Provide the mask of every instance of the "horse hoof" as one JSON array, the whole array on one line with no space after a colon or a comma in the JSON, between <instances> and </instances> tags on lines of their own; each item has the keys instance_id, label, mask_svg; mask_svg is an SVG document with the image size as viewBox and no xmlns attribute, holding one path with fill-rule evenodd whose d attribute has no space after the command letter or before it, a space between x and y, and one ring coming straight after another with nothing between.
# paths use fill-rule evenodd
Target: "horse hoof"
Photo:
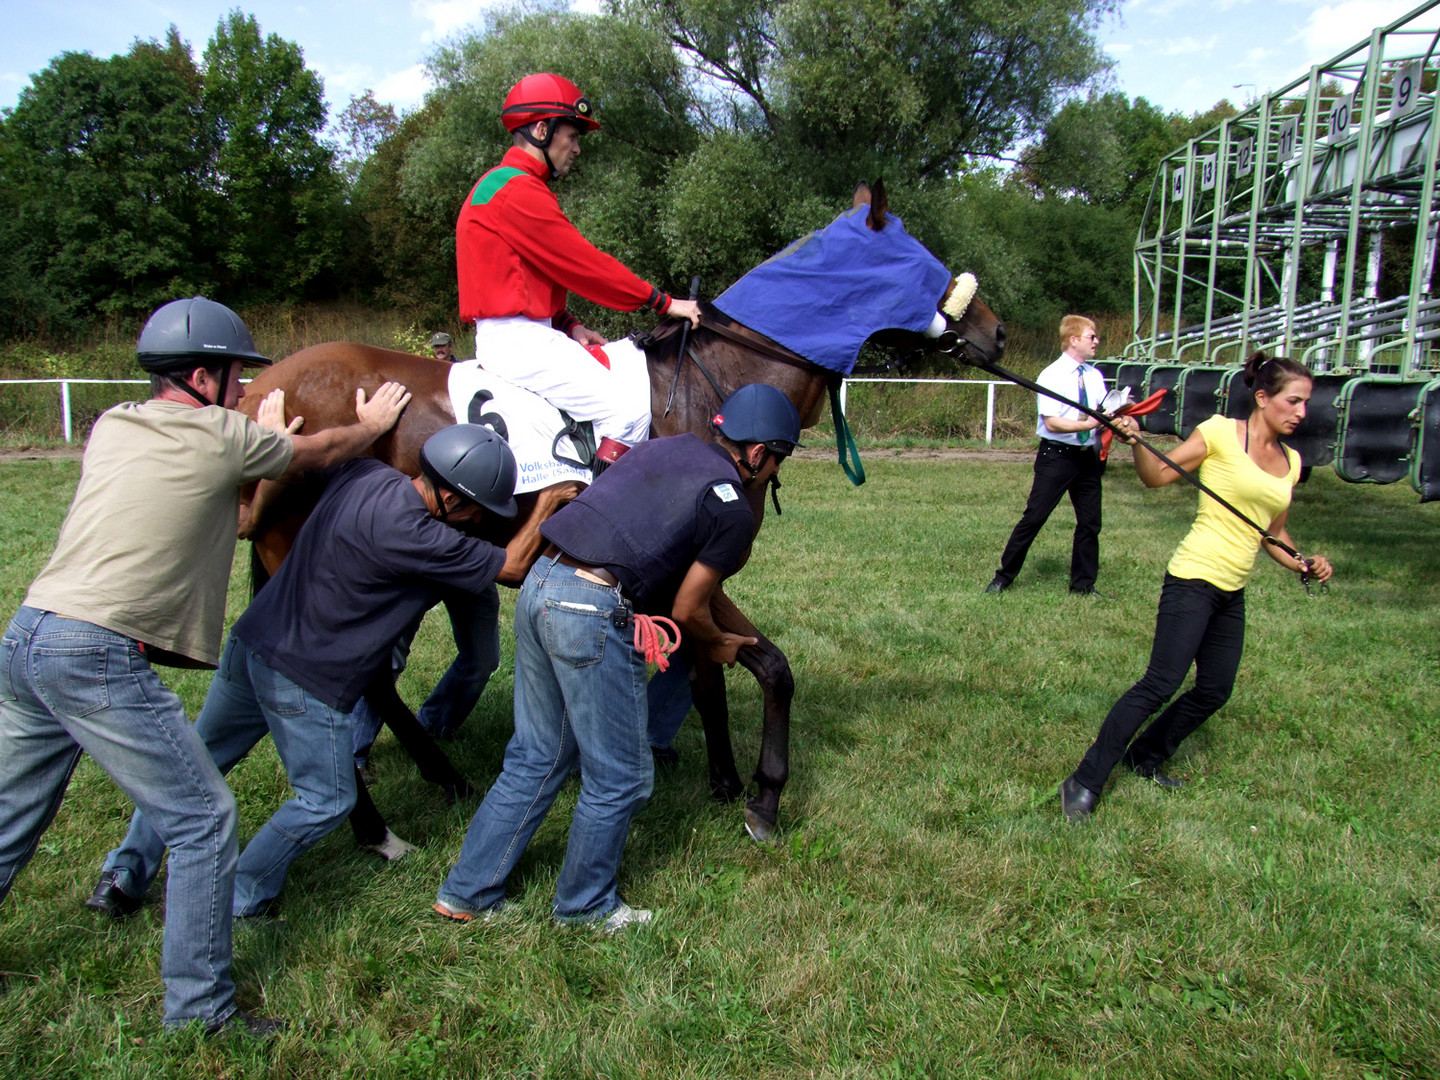
<instances>
[{"instance_id":1,"label":"horse hoof","mask_svg":"<svg viewBox=\"0 0 1440 1080\"><path fill-rule=\"evenodd\" d=\"M463 780L453 784L447 783L441 785L443 796L447 805L454 805L458 800L471 798L479 793L467 782Z\"/></svg>"},{"instance_id":2,"label":"horse hoof","mask_svg":"<svg viewBox=\"0 0 1440 1080\"><path fill-rule=\"evenodd\" d=\"M773 840L776 826L775 822L766 820L762 817L751 807L747 806L743 812L745 830L752 840L761 844L768 844Z\"/></svg>"},{"instance_id":3,"label":"horse hoof","mask_svg":"<svg viewBox=\"0 0 1440 1080\"><path fill-rule=\"evenodd\" d=\"M736 782L719 781L711 780L711 796L720 803L729 804L744 796L745 792L744 786Z\"/></svg>"},{"instance_id":4,"label":"horse hoof","mask_svg":"<svg viewBox=\"0 0 1440 1080\"><path fill-rule=\"evenodd\" d=\"M387 828L385 836L379 843L361 845L364 849L380 855L387 861L395 861L414 851L415 847L397 836Z\"/></svg>"}]
</instances>

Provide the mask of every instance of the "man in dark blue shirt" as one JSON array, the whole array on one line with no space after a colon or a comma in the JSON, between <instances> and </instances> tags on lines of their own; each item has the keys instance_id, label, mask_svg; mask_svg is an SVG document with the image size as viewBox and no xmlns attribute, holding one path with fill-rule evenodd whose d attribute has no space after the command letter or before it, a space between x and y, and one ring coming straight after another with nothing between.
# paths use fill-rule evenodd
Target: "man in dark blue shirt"
<instances>
[{"instance_id":1,"label":"man in dark blue shirt","mask_svg":"<svg viewBox=\"0 0 1440 1080\"><path fill-rule=\"evenodd\" d=\"M714 421L719 444L712 446L689 434L642 442L597 477L594 484L540 527L551 546L530 571L516 604L515 734L506 749L503 771L473 818L456 864L439 890L433 910L458 921L489 917L504 901L506 880L573 768L580 767L581 786L552 910L558 923L588 923L610 932L650 921L651 912L629 907L618 895L617 874L631 819L650 797L654 769L647 730L646 659L636 648L635 612L669 612L692 644L717 662L732 664L739 649L757 640L723 631L713 620L709 606L719 584L744 564L756 529L756 507L783 460L796 447L801 425L794 405L776 388L752 383L728 397Z\"/></svg>"},{"instance_id":2,"label":"man in dark blue shirt","mask_svg":"<svg viewBox=\"0 0 1440 1080\"><path fill-rule=\"evenodd\" d=\"M476 521L484 513L513 517L516 465L507 443L487 427L459 424L433 435L421 450L422 475L411 478L374 459L356 460L337 468L285 561L234 626L195 728L224 774L269 732L295 792L241 852L235 874L234 915L244 917L263 913L279 893L291 861L342 823L357 797L351 757L351 716L368 680L385 665L396 637L449 590L475 594L490 588L505 569L505 551L446 526ZM122 846L109 855L104 868L127 895L142 896L157 872L164 845L138 810Z\"/></svg>"}]
</instances>

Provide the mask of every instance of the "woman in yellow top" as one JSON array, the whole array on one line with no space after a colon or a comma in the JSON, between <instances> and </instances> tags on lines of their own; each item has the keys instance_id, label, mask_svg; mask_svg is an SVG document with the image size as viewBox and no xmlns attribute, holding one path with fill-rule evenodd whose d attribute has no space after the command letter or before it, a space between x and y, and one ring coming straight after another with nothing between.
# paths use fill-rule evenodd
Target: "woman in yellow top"
<instances>
[{"instance_id":1,"label":"woman in yellow top","mask_svg":"<svg viewBox=\"0 0 1440 1080\"><path fill-rule=\"evenodd\" d=\"M1229 699L1241 656L1244 636L1244 584L1262 544L1259 533L1203 492L1193 527L1173 555L1164 578L1152 651L1145 675L1110 710L1093 745L1060 790L1062 811L1071 821L1089 816L1115 764L1122 762L1140 776L1172 789L1183 784L1160 770L1182 741ZM1311 372L1298 361L1256 353L1247 363L1242 376L1254 399L1245 421L1216 415L1205 421L1169 456L1178 466L1197 474L1205 485L1294 549L1285 526L1292 490L1300 472L1299 456L1280 442L1303 420L1312 389ZM1150 453L1133 448L1136 470L1146 487L1158 487L1180 479L1180 474ZM1180 687L1193 661L1196 672L1194 687L1177 699L1132 743L1136 732ZM1298 573L1307 567L1269 543L1263 549L1279 564ZM1327 559L1316 556L1308 569L1322 583L1333 574ZM1122 436L1137 434L1134 419L1121 418Z\"/></svg>"}]
</instances>

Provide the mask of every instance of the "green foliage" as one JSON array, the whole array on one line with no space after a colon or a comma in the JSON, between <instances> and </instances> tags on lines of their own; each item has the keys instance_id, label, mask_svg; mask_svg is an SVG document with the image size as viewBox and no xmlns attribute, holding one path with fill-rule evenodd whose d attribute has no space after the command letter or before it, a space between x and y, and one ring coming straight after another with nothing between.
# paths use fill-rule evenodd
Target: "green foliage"
<instances>
[{"instance_id":1,"label":"green foliage","mask_svg":"<svg viewBox=\"0 0 1440 1080\"><path fill-rule=\"evenodd\" d=\"M339 238L340 187L333 166L333 153L318 140L326 119L322 81L305 66L300 47L273 34L263 38L257 20L236 10L222 19L204 53L204 105L217 137L218 151L213 165L214 199L210 205L217 229L216 255L222 296L244 296L253 300L298 299L304 286L333 265Z\"/></svg>"},{"instance_id":2,"label":"green foliage","mask_svg":"<svg viewBox=\"0 0 1440 1080\"><path fill-rule=\"evenodd\" d=\"M236 11L222 20L204 56L203 71L172 27L164 42L136 41L128 52L108 59L66 52L36 76L0 128L0 335L50 334L83 329L94 317L139 316L179 294L214 292L235 306L254 301L297 299L321 282L337 261L343 200L331 153L317 138L326 120L321 80L305 68L298 47L273 35L263 39L255 20Z\"/></svg>"},{"instance_id":3,"label":"green foliage","mask_svg":"<svg viewBox=\"0 0 1440 1080\"><path fill-rule=\"evenodd\" d=\"M362 298L438 326L455 317L454 222L465 193L511 144L497 113L508 87L528 71L559 70L582 85L603 124L558 192L566 213L596 245L666 291L682 295L697 272L707 297L846 206L856 181L885 178L893 207L949 267L977 272L984 297L1011 323L1044 326L1066 311L1104 312L1129 308L1132 241L1159 156L1231 110L1225 102L1204 116L1183 118L1113 93L1077 98L1107 66L1094 35L1112 0L926 0L901 6L888 0L612 0L598 16L550 4L486 10L479 27L442 45L428 60L436 86L422 107L400 118L368 92L353 97L338 119L340 151L325 145L323 88L297 45L269 34L239 9L222 17L198 64L175 32L107 60L67 53L36 77L11 115L0 116L0 336L77 334L96 316L132 321L178 293L210 291L236 308L340 296ZM587 322L614 335L635 320L576 301ZM1010 175L975 165L1038 135Z\"/></svg>"},{"instance_id":4,"label":"green foliage","mask_svg":"<svg viewBox=\"0 0 1440 1080\"><path fill-rule=\"evenodd\" d=\"M199 72L173 29L164 44L137 41L128 53L105 61L80 53L65 53L37 76L0 127L1 204L6 211L0 224L0 254L7 268L0 282L0 333L19 334L64 329L93 314L131 311L208 286L207 267L193 258L194 247L205 248L204 180L216 140L203 115Z\"/></svg>"}]
</instances>

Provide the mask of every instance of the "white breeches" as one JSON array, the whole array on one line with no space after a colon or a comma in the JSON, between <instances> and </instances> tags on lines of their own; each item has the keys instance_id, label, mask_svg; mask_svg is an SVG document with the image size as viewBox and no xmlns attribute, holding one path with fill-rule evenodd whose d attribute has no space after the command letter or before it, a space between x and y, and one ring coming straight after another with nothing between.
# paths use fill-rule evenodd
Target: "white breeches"
<instances>
[{"instance_id":1,"label":"white breeches","mask_svg":"<svg viewBox=\"0 0 1440 1080\"><path fill-rule=\"evenodd\" d=\"M578 420L591 420L597 440L606 436L631 446L647 439L651 421L648 380L641 395L636 385L610 372L583 347L545 322L517 316L476 320L476 355L483 368L535 393Z\"/></svg>"}]
</instances>

